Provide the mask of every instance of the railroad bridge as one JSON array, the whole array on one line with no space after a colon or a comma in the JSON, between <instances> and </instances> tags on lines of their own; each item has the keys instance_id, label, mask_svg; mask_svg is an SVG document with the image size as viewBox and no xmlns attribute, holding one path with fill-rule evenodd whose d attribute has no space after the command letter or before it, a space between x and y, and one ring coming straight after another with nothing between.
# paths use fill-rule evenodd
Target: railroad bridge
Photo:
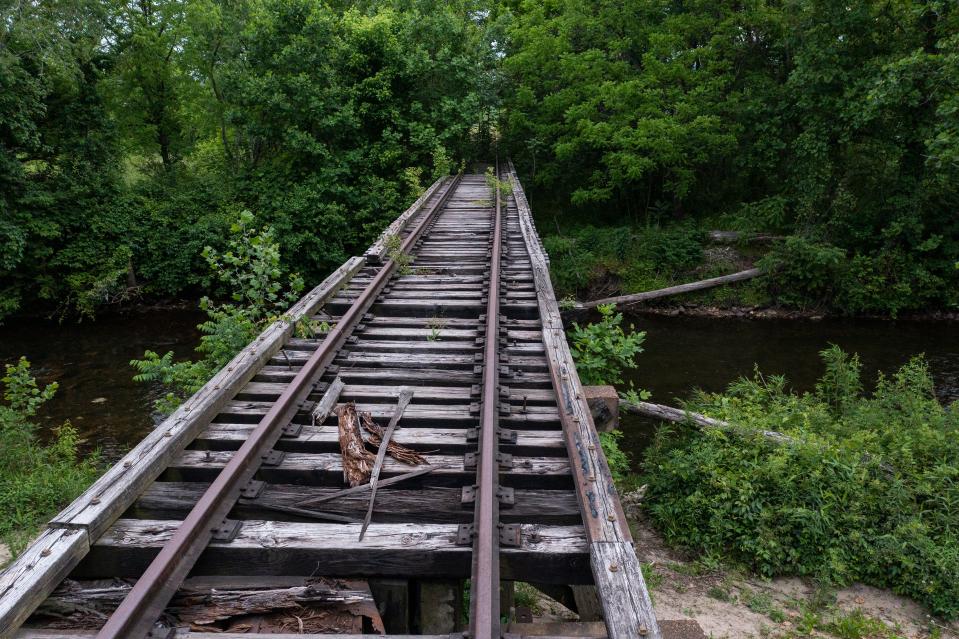
<instances>
[{"instance_id":1,"label":"railroad bridge","mask_svg":"<svg viewBox=\"0 0 959 639\"><path fill-rule=\"evenodd\" d=\"M353 257L293 306L57 517L24 553L0 575L0 638L153 638L217 636L269 639L338 634L490 638L532 636L661 637L630 535L571 356L548 272L548 263L518 177L511 164L495 167L496 180L472 173L439 179L360 257ZM578 624L545 625L515 620L511 614L513 583L526 581L581 613Z\"/></svg>"}]
</instances>

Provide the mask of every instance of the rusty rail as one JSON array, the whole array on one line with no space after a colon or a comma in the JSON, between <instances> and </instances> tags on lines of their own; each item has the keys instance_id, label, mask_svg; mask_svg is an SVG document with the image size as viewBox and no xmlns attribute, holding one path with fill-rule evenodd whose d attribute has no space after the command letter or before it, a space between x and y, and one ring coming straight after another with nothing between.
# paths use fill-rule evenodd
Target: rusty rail
<instances>
[{"instance_id":1,"label":"rusty rail","mask_svg":"<svg viewBox=\"0 0 959 639\"><path fill-rule=\"evenodd\" d=\"M382 267L317 349L205 492L172 537L163 547L97 635L97 639L124 639L150 637L159 617L217 531L228 534L239 525L226 519L245 485L250 481L281 435L283 427L289 423L314 389L319 379L349 335L371 306L398 266L394 259L389 259ZM426 213L400 245L400 250L407 255L456 187L459 176L448 181L444 194Z\"/></svg>"},{"instance_id":2,"label":"rusty rail","mask_svg":"<svg viewBox=\"0 0 959 639\"><path fill-rule=\"evenodd\" d=\"M470 635L473 639L501 637L500 604L500 576L499 549L500 543L498 486L499 482L499 418L499 348L500 274L502 239L501 193L498 182L495 189L494 223L491 236L490 263L483 362L482 399L477 455L477 479L474 516L472 571L470 591ZM499 169L497 161L495 178L499 179Z\"/></svg>"}]
</instances>

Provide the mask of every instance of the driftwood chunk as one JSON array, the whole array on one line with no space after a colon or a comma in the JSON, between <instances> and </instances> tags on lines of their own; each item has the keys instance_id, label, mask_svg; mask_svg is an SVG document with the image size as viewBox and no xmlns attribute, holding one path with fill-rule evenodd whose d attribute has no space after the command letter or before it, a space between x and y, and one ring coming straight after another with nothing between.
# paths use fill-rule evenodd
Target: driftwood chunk
<instances>
[{"instance_id":1,"label":"driftwood chunk","mask_svg":"<svg viewBox=\"0 0 959 639\"><path fill-rule=\"evenodd\" d=\"M412 449L397 443L392 439L388 442L387 449L387 454L399 461L412 465L421 465L426 463L426 459L421 455ZM380 426L373 421L369 413L361 413L362 424L364 428L369 434L368 444L378 448L382 440L384 431Z\"/></svg>"},{"instance_id":2,"label":"driftwood chunk","mask_svg":"<svg viewBox=\"0 0 959 639\"><path fill-rule=\"evenodd\" d=\"M298 626L297 619L307 621L311 630L329 632L354 625L362 629L361 618L367 617L377 631L383 632L383 626L367 583L363 581L277 577L271 585L246 585L250 578L214 578L193 583L189 580L178 590L166 611L181 624L189 624L194 630L207 632L238 631L245 624L280 628L291 623ZM124 580L83 582L68 579L37 609L36 617L48 628L79 628L98 627L114 611L130 590L131 584Z\"/></svg>"},{"instance_id":3,"label":"driftwood chunk","mask_svg":"<svg viewBox=\"0 0 959 639\"><path fill-rule=\"evenodd\" d=\"M360 420L354 403L350 402L337 408L339 440L341 451L344 481L353 487L366 483L370 477L375 459L374 455L367 450L360 429Z\"/></svg>"}]
</instances>

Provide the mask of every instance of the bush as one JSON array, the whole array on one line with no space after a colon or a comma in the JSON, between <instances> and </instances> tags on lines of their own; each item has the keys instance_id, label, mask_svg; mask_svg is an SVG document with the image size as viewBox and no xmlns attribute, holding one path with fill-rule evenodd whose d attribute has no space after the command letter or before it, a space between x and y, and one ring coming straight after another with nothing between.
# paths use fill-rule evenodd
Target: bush
<instances>
[{"instance_id":1,"label":"bush","mask_svg":"<svg viewBox=\"0 0 959 639\"><path fill-rule=\"evenodd\" d=\"M76 430L67 422L54 431L51 441L46 445L37 440L37 425L31 421L42 404L52 398L57 388L56 382L40 389L30 371L30 363L22 357L16 365L7 365L3 379L5 404L0 404L0 510L4 515L0 520L0 539L16 554L27 545L42 524L83 491L98 475L99 455L94 453L81 458L78 452L78 438Z\"/></svg>"},{"instance_id":2,"label":"bush","mask_svg":"<svg viewBox=\"0 0 959 639\"><path fill-rule=\"evenodd\" d=\"M940 273L950 273L948 268L931 260L922 261L917 256L893 247L873 254L850 252L832 245L796 236L789 238L760 261L758 265L768 271L767 289L781 304L803 308L816 307L852 314L870 313L895 316L903 310L916 310L939 304L955 304L955 288Z\"/></svg>"},{"instance_id":3,"label":"bush","mask_svg":"<svg viewBox=\"0 0 959 639\"><path fill-rule=\"evenodd\" d=\"M648 514L669 541L710 554L720 553L765 575L803 575L839 585L857 580L896 591L926 604L935 613L951 619L959 616L959 434L958 406L942 407L935 398L926 363L916 357L891 377L880 376L874 395L862 395L858 360L833 347L822 353L828 371L811 394L787 393L785 378L756 376L733 383L724 394L697 393L688 407L746 428L746 434L684 426L662 430L644 458L649 487L647 502ZM776 430L791 436L791 442L777 443L763 436L761 430Z\"/></svg>"},{"instance_id":4,"label":"bush","mask_svg":"<svg viewBox=\"0 0 959 639\"><path fill-rule=\"evenodd\" d=\"M260 330L279 317L298 297L304 286L303 280L295 273L283 281L279 248L272 228L256 229L254 215L244 210L232 226L228 250L221 253L208 246L202 252L216 281L225 286L232 303L218 304L205 296L200 302L201 308L207 312L209 319L198 326L203 334L196 350L202 356L199 360L174 362L172 351L162 355L147 349L142 360L133 360L129 363L139 372L134 377L135 381L159 383L170 391L155 403L161 413L170 413L185 399L201 388L205 382L254 339Z\"/></svg>"},{"instance_id":5,"label":"bush","mask_svg":"<svg viewBox=\"0 0 959 639\"><path fill-rule=\"evenodd\" d=\"M544 245L551 258L551 274L560 296L586 291L591 284L609 278L624 293L639 292L667 286L675 280L680 273L693 269L702 262L705 233L686 225L668 227L651 226L643 227L618 226L610 227L585 226L562 235L549 235L544 238Z\"/></svg>"},{"instance_id":6,"label":"bush","mask_svg":"<svg viewBox=\"0 0 959 639\"><path fill-rule=\"evenodd\" d=\"M826 305L834 299L842 277L846 252L838 247L815 242L806 238L795 236L789 238L760 261L758 266L768 273L766 280L770 293L786 305L803 308Z\"/></svg>"},{"instance_id":7,"label":"bush","mask_svg":"<svg viewBox=\"0 0 959 639\"><path fill-rule=\"evenodd\" d=\"M616 486L621 487L625 486L629 481L632 475L630 457L622 448L620 442L623 436L623 431L610 431L599 433L600 442L610 470L610 473Z\"/></svg>"},{"instance_id":8,"label":"bush","mask_svg":"<svg viewBox=\"0 0 959 639\"><path fill-rule=\"evenodd\" d=\"M610 304L597 307L601 317L601 321L584 326L574 323L569 335L572 355L576 363L577 370L582 381L585 385L622 384L622 370L635 367L634 357L642 352L641 345L645 338L645 332L638 332L630 325L630 333L626 335L621 326L623 315L615 311L615 305Z\"/></svg>"}]
</instances>

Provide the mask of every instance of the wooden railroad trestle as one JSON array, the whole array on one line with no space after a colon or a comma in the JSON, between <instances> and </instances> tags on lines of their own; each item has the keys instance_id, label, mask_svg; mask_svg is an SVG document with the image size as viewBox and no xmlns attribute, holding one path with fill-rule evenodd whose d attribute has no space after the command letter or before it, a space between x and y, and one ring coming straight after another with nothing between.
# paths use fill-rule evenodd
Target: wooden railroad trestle
<instances>
[{"instance_id":1,"label":"wooden railroad trestle","mask_svg":"<svg viewBox=\"0 0 959 639\"><path fill-rule=\"evenodd\" d=\"M352 258L303 298L49 524L39 538L0 575L0 637L198 637L216 621L257 619L219 637L325 636L331 633L492 637L523 635L522 626L501 625L511 581L525 581L584 607L592 583L606 629L591 636L660 638L630 534L568 349L543 250L523 191L511 164L496 170L513 187L507 195L476 174L439 179L361 257ZM421 453L427 464L413 467L388 456L377 462L378 487L345 490L335 405L347 402L382 426L394 418L385 438ZM225 478L241 454L260 438L263 443L231 484ZM467 578L472 586L470 613L459 616L458 590ZM218 505L212 525L192 512L211 499ZM318 327L310 338L294 338L294 326L303 319ZM277 626L277 611L299 621L299 628ZM439 605L456 612L439 620L428 610ZM197 535L185 536L189 522L198 522ZM372 502L372 524L360 534Z\"/></svg>"}]
</instances>

